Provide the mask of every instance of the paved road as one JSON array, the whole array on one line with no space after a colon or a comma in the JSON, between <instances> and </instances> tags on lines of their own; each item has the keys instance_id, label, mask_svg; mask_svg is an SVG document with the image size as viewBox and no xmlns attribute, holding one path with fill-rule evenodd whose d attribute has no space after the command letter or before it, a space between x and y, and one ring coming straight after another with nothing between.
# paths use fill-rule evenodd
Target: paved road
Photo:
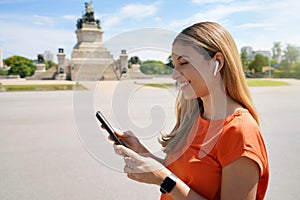
<instances>
[{"instance_id":1,"label":"paved road","mask_svg":"<svg viewBox=\"0 0 300 200\"><path fill-rule=\"evenodd\" d=\"M159 130L168 131L173 123L175 90L149 88L123 81L122 82L85 83L92 90L86 91L26 92L0 93L0 199L16 200L21 199L52 199L64 200L99 199L140 199L147 200L159 198L159 191L157 187L136 183L127 179L121 171L124 162L113 153L111 145L106 139L107 134L99 129L97 122L94 117L94 112L99 109L105 113L114 126L124 129L133 129L146 145L153 151L161 155L160 148L156 141ZM300 173L298 169L300 162L299 153L300 113L300 81L292 81L290 86L276 87L252 87L251 91L262 120L261 125L268 149L271 168L271 176L267 199L298 199L299 193Z\"/></svg>"}]
</instances>

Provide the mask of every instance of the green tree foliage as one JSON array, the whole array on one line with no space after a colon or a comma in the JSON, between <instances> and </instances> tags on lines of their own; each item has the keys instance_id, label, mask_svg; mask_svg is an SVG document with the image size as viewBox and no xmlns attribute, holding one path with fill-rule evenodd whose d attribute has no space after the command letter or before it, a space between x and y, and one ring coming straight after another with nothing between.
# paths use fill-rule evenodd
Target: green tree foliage
<instances>
[{"instance_id":1,"label":"green tree foliage","mask_svg":"<svg viewBox=\"0 0 300 200\"><path fill-rule=\"evenodd\" d=\"M293 68L296 72L300 72L300 62L296 62L293 66Z\"/></svg>"},{"instance_id":2,"label":"green tree foliage","mask_svg":"<svg viewBox=\"0 0 300 200\"><path fill-rule=\"evenodd\" d=\"M18 56L13 56L8 58L3 61L7 66L11 66L10 67L8 74L11 75L18 75L22 78L33 75L35 70L35 66L33 65L33 61L24 57Z\"/></svg>"},{"instance_id":3,"label":"green tree foliage","mask_svg":"<svg viewBox=\"0 0 300 200\"><path fill-rule=\"evenodd\" d=\"M172 60L172 56L170 55L167 60L167 61L166 65L170 67L170 68L174 68L173 61Z\"/></svg>"},{"instance_id":4,"label":"green tree foliage","mask_svg":"<svg viewBox=\"0 0 300 200\"><path fill-rule=\"evenodd\" d=\"M272 49L272 55L273 53L272 59L276 60L277 61L278 61L280 56L281 56L282 51L281 44L280 42L274 42Z\"/></svg>"},{"instance_id":5,"label":"green tree foliage","mask_svg":"<svg viewBox=\"0 0 300 200\"><path fill-rule=\"evenodd\" d=\"M288 44L284 51L284 59L287 61L288 65L287 70L289 71L291 68L292 64L296 62L300 54L297 48L297 47L294 46L290 44Z\"/></svg>"},{"instance_id":6,"label":"green tree foliage","mask_svg":"<svg viewBox=\"0 0 300 200\"><path fill-rule=\"evenodd\" d=\"M267 66L269 65L269 61L268 57L262 55L262 54L258 54L256 55L254 60L250 62L249 67L250 70L252 70L252 69L256 72L261 72L263 66Z\"/></svg>"},{"instance_id":7,"label":"green tree foliage","mask_svg":"<svg viewBox=\"0 0 300 200\"><path fill-rule=\"evenodd\" d=\"M57 66L57 64L51 61L45 61L45 66L46 70L47 70L52 67L55 66Z\"/></svg>"},{"instance_id":8,"label":"green tree foliage","mask_svg":"<svg viewBox=\"0 0 300 200\"><path fill-rule=\"evenodd\" d=\"M248 68L249 63L248 60L248 56L246 51L242 51L241 54L241 60L244 71L246 71Z\"/></svg>"},{"instance_id":9,"label":"green tree foliage","mask_svg":"<svg viewBox=\"0 0 300 200\"><path fill-rule=\"evenodd\" d=\"M0 75L7 76L8 74L8 70L6 70L0 69Z\"/></svg>"},{"instance_id":10,"label":"green tree foliage","mask_svg":"<svg viewBox=\"0 0 300 200\"><path fill-rule=\"evenodd\" d=\"M140 67L141 72L145 73L146 74L171 74L172 72L172 68L171 68L163 63L164 62L153 60L149 60L142 62L142 63Z\"/></svg>"}]
</instances>

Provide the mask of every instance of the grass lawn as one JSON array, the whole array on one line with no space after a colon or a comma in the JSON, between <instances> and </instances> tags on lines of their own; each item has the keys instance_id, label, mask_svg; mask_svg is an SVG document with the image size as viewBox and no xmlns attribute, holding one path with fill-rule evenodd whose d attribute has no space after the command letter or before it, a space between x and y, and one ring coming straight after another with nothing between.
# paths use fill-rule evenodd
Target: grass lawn
<instances>
[{"instance_id":1,"label":"grass lawn","mask_svg":"<svg viewBox=\"0 0 300 200\"><path fill-rule=\"evenodd\" d=\"M176 86L172 83L146 83L142 85L152 87L159 88L169 88L174 87Z\"/></svg>"},{"instance_id":2,"label":"grass lawn","mask_svg":"<svg viewBox=\"0 0 300 200\"><path fill-rule=\"evenodd\" d=\"M248 86L252 87L253 86L284 86L288 85L288 83L283 81L274 80L258 79L246 79ZM146 83L142 85L152 87L159 88L168 88L175 87L175 85L171 83Z\"/></svg>"},{"instance_id":3,"label":"grass lawn","mask_svg":"<svg viewBox=\"0 0 300 200\"><path fill-rule=\"evenodd\" d=\"M246 79L248 86L275 86L284 86L288 85L288 83L283 81L272 80L260 79Z\"/></svg>"},{"instance_id":4,"label":"grass lawn","mask_svg":"<svg viewBox=\"0 0 300 200\"><path fill-rule=\"evenodd\" d=\"M46 85L0 85L0 92L7 92L26 91L47 91L66 90L71 90L75 89L78 90L86 90L87 88L80 84L75 85L63 84L48 84L50 85L44 84Z\"/></svg>"}]
</instances>

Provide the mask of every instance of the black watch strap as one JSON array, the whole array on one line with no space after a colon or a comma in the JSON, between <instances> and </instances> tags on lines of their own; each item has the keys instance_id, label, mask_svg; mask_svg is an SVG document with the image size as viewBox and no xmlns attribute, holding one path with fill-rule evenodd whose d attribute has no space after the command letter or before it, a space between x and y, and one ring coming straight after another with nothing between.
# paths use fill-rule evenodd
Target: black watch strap
<instances>
[{"instance_id":1,"label":"black watch strap","mask_svg":"<svg viewBox=\"0 0 300 200\"><path fill-rule=\"evenodd\" d=\"M162 182L160 186L160 189L161 193L165 194L166 193L170 193L174 187L175 187L177 178L176 175L172 173L172 174L165 178Z\"/></svg>"}]
</instances>

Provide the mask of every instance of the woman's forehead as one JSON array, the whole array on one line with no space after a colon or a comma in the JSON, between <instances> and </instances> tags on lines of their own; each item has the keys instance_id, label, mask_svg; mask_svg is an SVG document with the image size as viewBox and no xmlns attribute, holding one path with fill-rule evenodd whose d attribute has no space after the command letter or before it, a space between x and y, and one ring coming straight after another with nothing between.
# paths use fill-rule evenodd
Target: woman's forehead
<instances>
[{"instance_id":1,"label":"woman's forehead","mask_svg":"<svg viewBox=\"0 0 300 200\"><path fill-rule=\"evenodd\" d=\"M176 42L173 44L172 51L172 55L173 59L176 58L181 57L179 56L186 57L193 57L195 56L198 57L203 55L193 47L194 46L184 44L181 42Z\"/></svg>"},{"instance_id":2,"label":"woman's forehead","mask_svg":"<svg viewBox=\"0 0 300 200\"><path fill-rule=\"evenodd\" d=\"M183 45L182 43L178 42L177 42L173 44L172 49L172 55L179 56L183 54L187 54L188 51L189 53L192 49L192 47L188 45Z\"/></svg>"}]
</instances>

